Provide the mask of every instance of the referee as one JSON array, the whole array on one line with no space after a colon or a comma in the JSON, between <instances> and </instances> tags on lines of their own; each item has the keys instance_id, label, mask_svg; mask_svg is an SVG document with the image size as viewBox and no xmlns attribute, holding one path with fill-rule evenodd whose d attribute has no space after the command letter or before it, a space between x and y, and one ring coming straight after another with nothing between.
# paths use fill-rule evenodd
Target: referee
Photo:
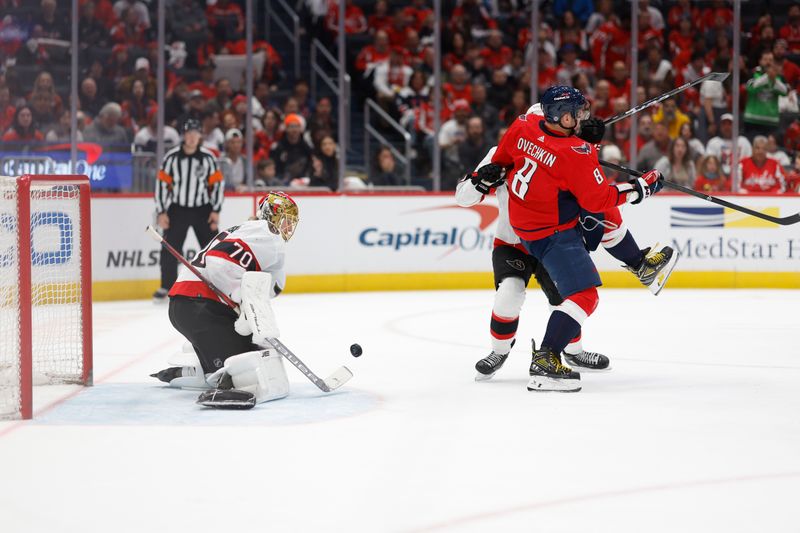
<instances>
[{"instance_id":1,"label":"referee","mask_svg":"<svg viewBox=\"0 0 800 533\"><path fill-rule=\"evenodd\" d=\"M182 130L184 135L182 144L166 153L156 181L155 199L158 216L156 224L164 230L164 239L177 250L182 250L189 227L193 229L201 248L205 247L218 232L219 213L223 200L223 175L217 166L215 156L200 145L202 138L200 121L189 117L184 123ZM163 248L160 255L161 285L153 296L155 302L164 302L177 277L177 260Z\"/></svg>"}]
</instances>

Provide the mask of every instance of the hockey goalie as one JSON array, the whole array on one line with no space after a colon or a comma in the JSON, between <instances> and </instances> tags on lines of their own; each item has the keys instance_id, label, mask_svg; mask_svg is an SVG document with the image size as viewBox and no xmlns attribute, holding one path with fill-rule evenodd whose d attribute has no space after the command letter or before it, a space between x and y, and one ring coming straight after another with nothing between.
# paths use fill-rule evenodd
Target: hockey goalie
<instances>
[{"instance_id":1,"label":"hockey goalie","mask_svg":"<svg viewBox=\"0 0 800 533\"><path fill-rule=\"evenodd\" d=\"M299 220L299 207L289 195L279 192L271 192L259 200L256 217L219 233L191 263L200 274L238 305L238 310L223 302L208 285L183 266L177 280L169 292L169 318L171 323L187 340L183 352L170 359L171 366L151 376L178 388L205 390L197 400L202 405L219 408L246 409L259 403L286 397L290 391L282 357L264 340L280 336L269 300L279 295L285 286L284 260L286 243L293 235Z\"/></svg>"}]
</instances>

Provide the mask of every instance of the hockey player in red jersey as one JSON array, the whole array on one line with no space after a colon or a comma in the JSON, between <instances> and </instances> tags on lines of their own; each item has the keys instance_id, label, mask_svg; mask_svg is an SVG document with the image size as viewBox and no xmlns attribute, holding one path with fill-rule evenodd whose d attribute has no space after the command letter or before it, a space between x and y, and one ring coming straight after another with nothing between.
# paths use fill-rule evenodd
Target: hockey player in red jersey
<instances>
[{"instance_id":1,"label":"hockey player in red jersey","mask_svg":"<svg viewBox=\"0 0 800 533\"><path fill-rule=\"evenodd\" d=\"M544 116L521 115L505 134L492 158L492 164L484 167L482 180L489 188L505 181L509 191L509 222L529 254L543 265L564 301L553 309L540 349L534 349L528 390L580 391L579 374L561 364L561 353L570 341L580 334L582 322L594 311L598 300L596 287L602 283L585 246L582 227L578 223L581 212L602 213L625 203L638 203L661 189L660 174L654 170L628 183L612 185L607 182L599 166L594 146L573 135L581 120L587 117L584 96L573 88L558 86L547 90L542 99ZM646 251L639 249L630 233L626 231L617 244L607 249L634 271L643 282L666 276L670 264L674 265L674 251L668 247Z\"/></svg>"},{"instance_id":2,"label":"hockey player in red jersey","mask_svg":"<svg viewBox=\"0 0 800 533\"><path fill-rule=\"evenodd\" d=\"M492 352L476 364L476 381L488 380L504 365L514 341L527 286L532 272L552 307L560 305L563 301L548 274L541 264L525 252L524 248L508 222L508 191L499 166L490 163L496 147L491 149L472 174L465 176L456 189L456 202L465 207L480 203L486 194L494 191L498 198L499 214L492 258L496 290L490 325ZM618 208L614 207L603 213L581 212L579 222L586 247L592 252L600 243L613 256L630 264L625 266L656 295L662 289L678 257L675 253L659 279L641 276L647 268L643 260L652 250L647 248L636 254L635 242L625 226ZM584 350L580 334L572 339L564 350L563 355L567 363L584 371L605 371L610 369L610 359L602 354ZM604 137L605 127L602 119L591 118L580 121L577 136L594 145ZM528 110L527 115L535 115L544 120L541 104L536 104ZM657 245L652 248L658 253L664 248ZM525 264L526 269L515 268ZM489 186L499 181L497 187Z\"/></svg>"},{"instance_id":3,"label":"hockey player in red jersey","mask_svg":"<svg viewBox=\"0 0 800 533\"><path fill-rule=\"evenodd\" d=\"M219 233L192 262L193 266L222 292L248 312L240 315L225 303L202 281L187 268L182 267L177 280L170 290L169 317L173 326L189 341L181 362L152 376L175 387L234 389L248 393L217 394L213 401L200 403L216 407L237 407L239 401L245 406L248 401L261 402L285 397L288 393L288 383L280 355L258 346L264 339L256 338L255 331L275 331L267 336L278 336L269 301L282 291L285 285L284 259L286 242L292 237L299 220L298 206L286 193L270 192L259 200L257 217Z\"/></svg>"}]
</instances>

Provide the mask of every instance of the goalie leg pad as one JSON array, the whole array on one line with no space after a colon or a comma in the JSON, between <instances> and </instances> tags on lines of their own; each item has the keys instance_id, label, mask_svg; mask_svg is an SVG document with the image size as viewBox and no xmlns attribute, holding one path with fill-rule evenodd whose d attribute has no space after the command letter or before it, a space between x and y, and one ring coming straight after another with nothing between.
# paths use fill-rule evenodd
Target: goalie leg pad
<instances>
[{"instance_id":1,"label":"goalie leg pad","mask_svg":"<svg viewBox=\"0 0 800 533\"><path fill-rule=\"evenodd\" d=\"M250 409L256 405L256 398L254 394L244 391L232 389L225 390L221 389L213 389L213 390L202 392L195 403L205 406L221 409L233 409L237 410Z\"/></svg>"},{"instance_id":2,"label":"goalie leg pad","mask_svg":"<svg viewBox=\"0 0 800 533\"><path fill-rule=\"evenodd\" d=\"M224 370L231 376L234 388L251 393L255 396L257 404L286 397L289 392L289 382L283 364L282 356L270 350L259 350L233 356L224 361Z\"/></svg>"}]
</instances>

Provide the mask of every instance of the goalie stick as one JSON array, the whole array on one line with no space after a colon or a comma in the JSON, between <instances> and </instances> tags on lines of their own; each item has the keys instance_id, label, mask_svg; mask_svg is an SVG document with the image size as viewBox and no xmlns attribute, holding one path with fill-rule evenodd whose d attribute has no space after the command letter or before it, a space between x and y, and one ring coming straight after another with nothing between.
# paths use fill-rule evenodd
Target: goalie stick
<instances>
[{"instance_id":1,"label":"goalie stick","mask_svg":"<svg viewBox=\"0 0 800 533\"><path fill-rule=\"evenodd\" d=\"M698 198L742 212L751 216L781 225L791 225L800 222L800 213L784 217L776 217L750 209L746 207L712 196L699 192L668 180L661 179L664 186ZM601 160L598 162L603 166L637 177L640 177L645 173L612 163Z\"/></svg>"},{"instance_id":2,"label":"goalie stick","mask_svg":"<svg viewBox=\"0 0 800 533\"><path fill-rule=\"evenodd\" d=\"M640 112L656 104L672 97L691 87L699 84L705 81L714 81L723 82L730 74L726 72L712 72L691 82L688 82L674 89L634 107L624 112L614 116L604 121L605 125L609 125L624 119Z\"/></svg>"},{"instance_id":3,"label":"goalie stick","mask_svg":"<svg viewBox=\"0 0 800 533\"><path fill-rule=\"evenodd\" d=\"M292 351L276 338L266 338L267 342L279 353L293 365L308 379L322 391L328 393L340 387L353 377L352 372L345 366L341 366L326 379L320 378L303 363ZM239 312L239 305L214 285L211 281L207 279L179 252L166 241L153 227L148 225L146 230L153 239L158 242L172 255L212 290L219 298Z\"/></svg>"}]
</instances>

